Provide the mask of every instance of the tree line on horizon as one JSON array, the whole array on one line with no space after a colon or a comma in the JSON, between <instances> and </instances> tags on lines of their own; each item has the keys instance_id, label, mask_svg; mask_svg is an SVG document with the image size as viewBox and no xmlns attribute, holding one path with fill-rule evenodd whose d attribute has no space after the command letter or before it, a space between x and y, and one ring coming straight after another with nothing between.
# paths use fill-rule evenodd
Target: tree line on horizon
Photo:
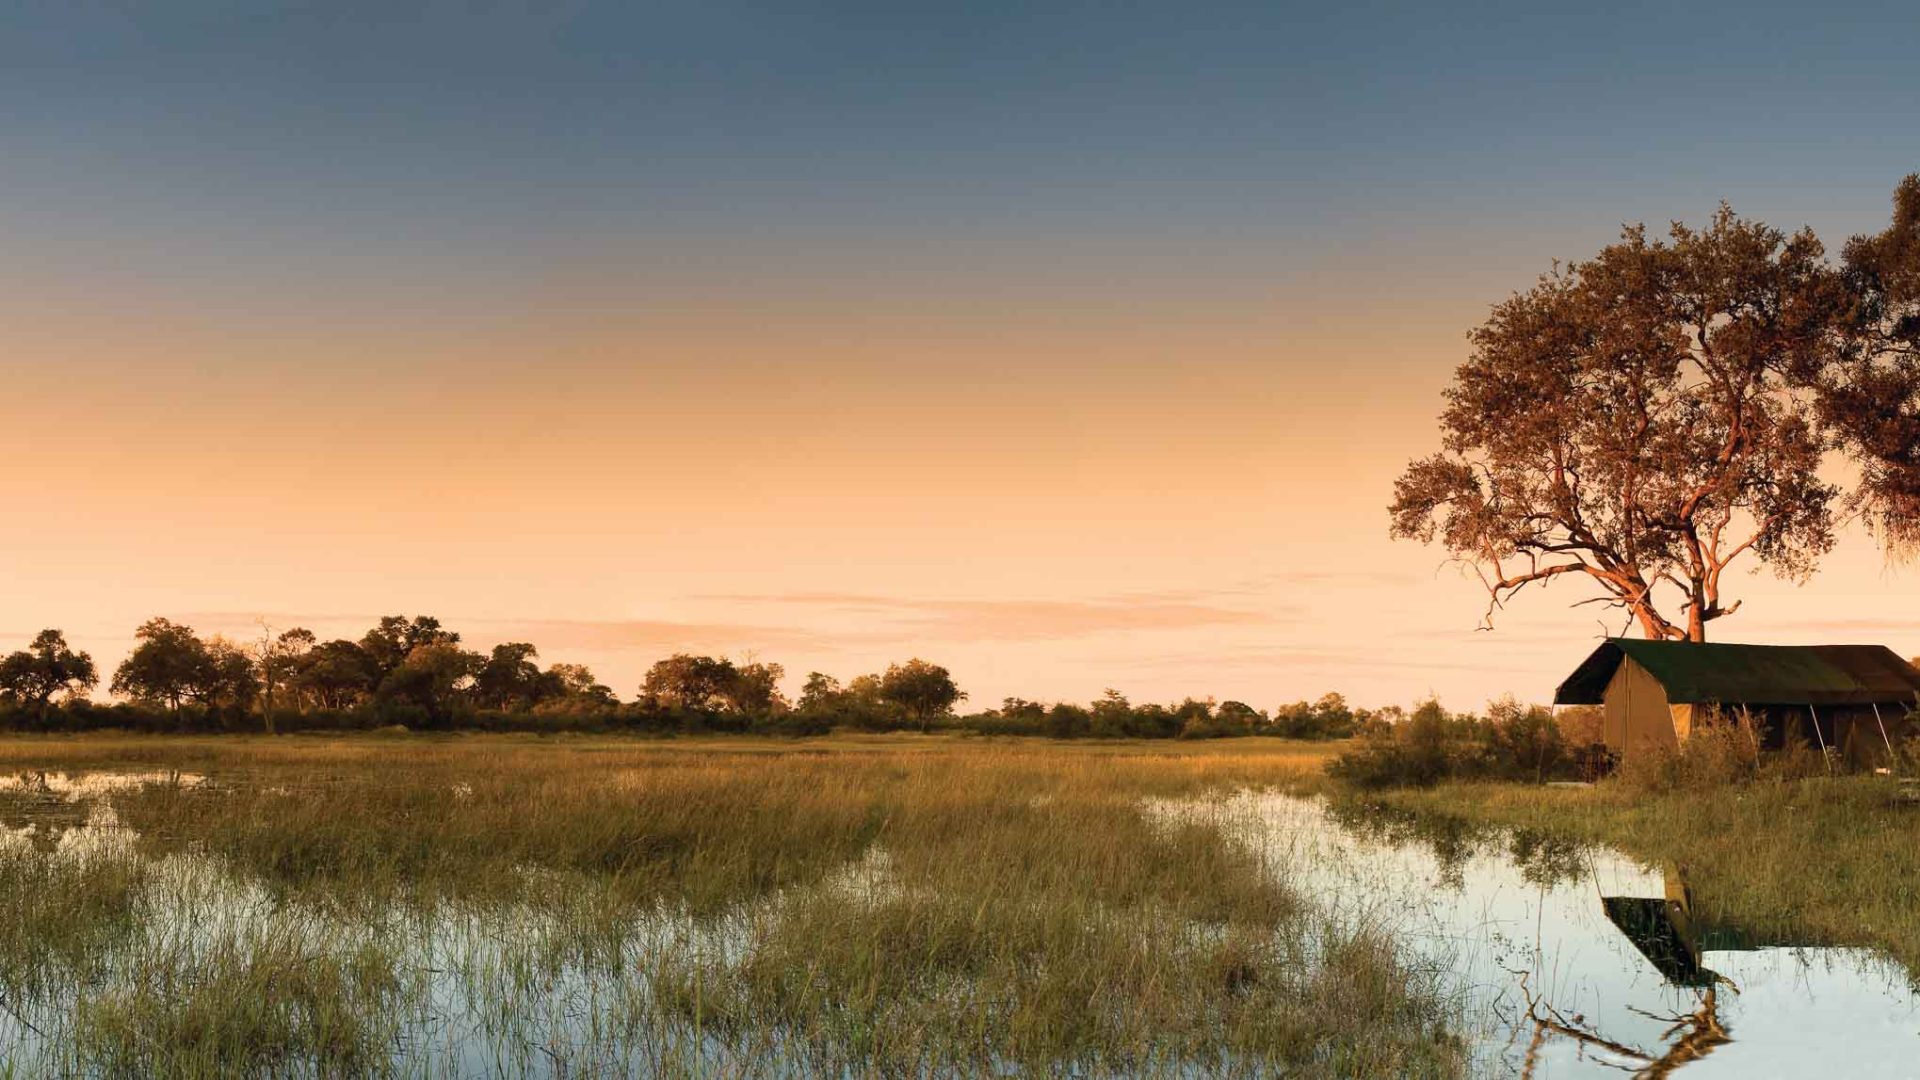
<instances>
[{"instance_id":1,"label":"tree line on horizon","mask_svg":"<svg viewBox=\"0 0 1920 1080\"><path fill-rule=\"evenodd\" d=\"M107 682L112 705L90 699L102 676L89 654L73 649L59 629L42 630L27 647L0 658L0 729L55 731L115 728L161 731L234 731L351 730L398 726L426 730L634 730L660 733L714 731L809 735L841 728L869 731L954 729L989 734L1106 738L1202 738L1257 734L1314 739L1344 738L1392 725L1405 711L1355 709L1339 693L1263 711L1239 701L1188 698L1176 704L1135 704L1113 689L1086 705L1008 697L997 707L960 715L955 708L968 698L945 667L916 657L846 682L826 673L810 671L796 700L781 691L786 669L778 663L678 653L652 664L633 699L624 700L583 665L558 663L541 668L534 644L510 641L476 652L433 616L384 616L360 638L325 639L298 627L243 643L158 616L137 628L134 647Z\"/></svg>"}]
</instances>

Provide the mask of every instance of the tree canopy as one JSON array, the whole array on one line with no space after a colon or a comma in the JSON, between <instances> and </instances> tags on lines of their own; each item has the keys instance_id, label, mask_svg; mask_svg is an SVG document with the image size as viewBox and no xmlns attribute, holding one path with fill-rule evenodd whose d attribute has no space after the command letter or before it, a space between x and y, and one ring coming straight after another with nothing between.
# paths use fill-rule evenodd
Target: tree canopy
<instances>
[{"instance_id":1,"label":"tree canopy","mask_svg":"<svg viewBox=\"0 0 1920 1080\"><path fill-rule=\"evenodd\" d=\"M1860 513L1895 548L1920 540L1920 193L1920 177L1909 177L1897 193L1895 220L1884 234L1854 239L1837 267L1810 230L1789 235L1721 208L1706 228L1674 223L1663 241L1636 225L1591 259L1556 269L1504 302L1468 337L1473 350L1446 392L1441 452L1413 462L1395 484L1392 534L1439 544L1478 572L1490 595L1485 622L1526 586L1571 575L1598 587L1591 601L1618 608L1649 637L1704 641L1706 625L1740 608L1727 594L1726 568L1742 559L1792 580L1805 580L1833 545L1839 516ZM1836 452L1853 460L1862 479L1849 490L1826 480L1821 468Z\"/></svg>"},{"instance_id":2,"label":"tree canopy","mask_svg":"<svg viewBox=\"0 0 1920 1080\"><path fill-rule=\"evenodd\" d=\"M46 629L37 634L27 650L17 651L0 660L0 694L31 705L37 714L44 718L49 702L57 693L83 693L97 685L98 675L91 657L86 652L76 652L70 648L62 632L56 629Z\"/></svg>"},{"instance_id":3,"label":"tree canopy","mask_svg":"<svg viewBox=\"0 0 1920 1080\"><path fill-rule=\"evenodd\" d=\"M880 698L899 707L924 731L929 729L934 719L949 714L954 705L967 696L959 689L946 668L915 657L904 663L891 665L880 678L878 688Z\"/></svg>"}]
</instances>

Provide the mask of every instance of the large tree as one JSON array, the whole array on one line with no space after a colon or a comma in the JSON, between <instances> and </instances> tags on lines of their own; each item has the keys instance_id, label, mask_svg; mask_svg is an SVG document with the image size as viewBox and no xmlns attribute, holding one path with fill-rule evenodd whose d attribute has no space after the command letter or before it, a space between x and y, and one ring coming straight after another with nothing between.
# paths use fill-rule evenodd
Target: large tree
<instances>
[{"instance_id":1,"label":"large tree","mask_svg":"<svg viewBox=\"0 0 1920 1080\"><path fill-rule=\"evenodd\" d=\"M379 686L379 677L373 660L359 643L344 639L337 639L315 645L298 656L292 671L291 684L304 700L310 700L325 709L344 709L369 699Z\"/></svg>"},{"instance_id":2,"label":"large tree","mask_svg":"<svg viewBox=\"0 0 1920 1080\"><path fill-rule=\"evenodd\" d=\"M0 694L32 706L38 719L44 723L51 699L57 694L81 693L97 685L98 675L91 657L86 653L72 650L59 629L46 629L37 634L28 649L15 652L0 660Z\"/></svg>"},{"instance_id":3,"label":"large tree","mask_svg":"<svg viewBox=\"0 0 1920 1080\"><path fill-rule=\"evenodd\" d=\"M738 670L729 660L694 654L677 654L652 664L645 677L639 693L643 701L659 707L700 711L718 711L726 705L728 691L733 688L738 678Z\"/></svg>"},{"instance_id":4,"label":"large tree","mask_svg":"<svg viewBox=\"0 0 1920 1080\"><path fill-rule=\"evenodd\" d=\"M461 641L458 633L445 630L437 618L429 616L416 616L409 620L403 615L382 616L377 626L369 630L359 644L373 667L376 687L395 672L417 648L428 645L457 645Z\"/></svg>"},{"instance_id":5,"label":"large tree","mask_svg":"<svg viewBox=\"0 0 1920 1080\"><path fill-rule=\"evenodd\" d=\"M881 699L898 707L924 732L930 731L934 720L949 715L954 705L968 696L958 688L947 668L915 657L903 663L891 665L879 679L878 690Z\"/></svg>"},{"instance_id":6,"label":"large tree","mask_svg":"<svg viewBox=\"0 0 1920 1080\"><path fill-rule=\"evenodd\" d=\"M529 643L502 643L493 647L490 655L475 674L474 693L481 706L497 710L526 709L537 703L543 691L542 672L533 661L538 656L536 647Z\"/></svg>"},{"instance_id":7,"label":"large tree","mask_svg":"<svg viewBox=\"0 0 1920 1080\"><path fill-rule=\"evenodd\" d=\"M188 695L211 713L226 710L243 715L252 709L261 692L261 680L254 658L245 647L218 635L214 635L203 643L202 659L189 684Z\"/></svg>"},{"instance_id":8,"label":"large tree","mask_svg":"<svg viewBox=\"0 0 1920 1080\"><path fill-rule=\"evenodd\" d=\"M1733 613L1741 602L1727 598L1725 571L1742 558L1791 580L1805 580L1833 544L1838 513L1864 511L1896 537L1920 522L1919 377L1911 332L1913 215L1920 210L1920 183L1910 178L1900 191L1902 213L1888 233L1849 244L1847 264L1836 268L1808 230L1790 235L1722 209L1704 230L1675 223L1664 242L1633 226L1591 260L1560 268L1504 302L1470 336L1472 352L1446 393L1441 453L1413 462L1397 482L1391 511L1393 535L1439 543L1479 574L1489 593L1487 619L1525 587L1570 575L1598 587L1591 601L1618 608L1649 637L1702 641L1708 623ZM1824 478L1820 468L1836 449L1866 465L1864 482L1845 492ZM1910 276L1865 269L1873 261L1904 266Z\"/></svg>"},{"instance_id":9,"label":"large tree","mask_svg":"<svg viewBox=\"0 0 1920 1080\"><path fill-rule=\"evenodd\" d=\"M1910 175L1895 191L1893 223L1881 234L1853 238L1844 249L1844 276L1852 306L1842 328L1842 358L1819 376L1822 418L1861 471L1856 503L1887 544L1905 555L1920 547L1920 175Z\"/></svg>"},{"instance_id":10,"label":"large tree","mask_svg":"<svg viewBox=\"0 0 1920 1080\"><path fill-rule=\"evenodd\" d=\"M198 638L191 627L157 616L136 629L137 645L116 671L110 687L111 692L147 701L164 702L177 716L184 701L206 685L211 658L205 642Z\"/></svg>"},{"instance_id":11,"label":"large tree","mask_svg":"<svg viewBox=\"0 0 1920 1080\"><path fill-rule=\"evenodd\" d=\"M471 693L475 676L487 660L476 653L461 649L444 634L415 647L381 683L378 692L381 699L415 705L423 711L429 724L439 727L447 726L452 720L456 709Z\"/></svg>"}]
</instances>

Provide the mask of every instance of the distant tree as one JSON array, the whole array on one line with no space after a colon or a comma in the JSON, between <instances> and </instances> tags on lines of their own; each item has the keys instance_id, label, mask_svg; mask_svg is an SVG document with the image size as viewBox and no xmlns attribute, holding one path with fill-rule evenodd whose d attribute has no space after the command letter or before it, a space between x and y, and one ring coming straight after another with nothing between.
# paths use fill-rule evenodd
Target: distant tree
<instances>
[{"instance_id":1,"label":"distant tree","mask_svg":"<svg viewBox=\"0 0 1920 1080\"><path fill-rule=\"evenodd\" d=\"M1502 304L1469 336L1474 350L1446 394L1441 454L1413 462L1396 484L1391 510L1393 535L1443 544L1450 555L1477 570L1490 596L1485 621L1526 586L1570 575L1598 588L1592 600L1619 609L1650 638L1704 641L1708 624L1737 610L1724 593L1724 571L1743 556L1789 580L1804 580L1833 546L1836 510L1858 507L1892 544L1920 538L1920 180L1910 177L1897 196L1895 222L1887 233L1850 243L1844 268L1831 267L1811 231L1788 235L1722 208L1705 230L1675 224L1664 243L1635 226L1592 259L1555 271ZM1861 474L1849 497L1821 471L1831 448L1842 450Z\"/></svg>"},{"instance_id":2,"label":"distant tree","mask_svg":"<svg viewBox=\"0 0 1920 1080\"><path fill-rule=\"evenodd\" d=\"M1089 735L1105 738L1118 738L1136 734L1133 709L1127 698L1117 690L1109 688L1104 691L1102 697L1092 703L1089 713Z\"/></svg>"},{"instance_id":3,"label":"distant tree","mask_svg":"<svg viewBox=\"0 0 1920 1080\"><path fill-rule=\"evenodd\" d=\"M1174 715L1173 711L1161 704L1152 703L1133 707L1133 730L1137 736L1149 738L1173 738L1179 734L1183 721Z\"/></svg>"},{"instance_id":4,"label":"distant tree","mask_svg":"<svg viewBox=\"0 0 1920 1080\"><path fill-rule=\"evenodd\" d=\"M815 671L809 673L803 685L801 696L796 707L801 711L818 714L836 712L844 707L845 691L837 678L821 672Z\"/></svg>"},{"instance_id":5,"label":"distant tree","mask_svg":"<svg viewBox=\"0 0 1920 1080\"><path fill-rule=\"evenodd\" d=\"M1356 724L1356 715L1339 693L1329 693L1312 703L1303 701L1276 708L1268 730L1273 734L1288 738L1311 739L1343 738L1353 734Z\"/></svg>"},{"instance_id":6,"label":"distant tree","mask_svg":"<svg viewBox=\"0 0 1920 1080\"><path fill-rule=\"evenodd\" d=\"M852 679L847 685L845 692L847 698L858 706L867 707L885 706L882 689L882 676L875 674L863 674Z\"/></svg>"},{"instance_id":7,"label":"distant tree","mask_svg":"<svg viewBox=\"0 0 1920 1080\"><path fill-rule=\"evenodd\" d=\"M1188 697L1172 709L1172 716L1182 724L1197 720L1206 721L1211 719L1213 710L1213 701Z\"/></svg>"},{"instance_id":8,"label":"distant tree","mask_svg":"<svg viewBox=\"0 0 1920 1080\"><path fill-rule=\"evenodd\" d=\"M785 708L787 704L777 687L784 674L784 668L777 663L747 662L735 666L732 678L722 692L722 698L728 711L736 715L751 717L763 717Z\"/></svg>"},{"instance_id":9,"label":"distant tree","mask_svg":"<svg viewBox=\"0 0 1920 1080\"><path fill-rule=\"evenodd\" d=\"M59 629L47 629L38 633L27 650L17 651L0 660L0 695L32 707L37 720L44 724L51 699L58 694L76 695L91 689L98 683L98 675L91 657L86 653L72 650Z\"/></svg>"},{"instance_id":10,"label":"distant tree","mask_svg":"<svg viewBox=\"0 0 1920 1080\"><path fill-rule=\"evenodd\" d=\"M430 724L437 727L446 726L473 686L473 679L486 661L480 655L460 648L450 640L439 638L415 647L401 664L382 681L379 692L381 699L414 705L425 713Z\"/></svg>"},{"instance_id":11,"label":"distant tree","mask_svg":"<svg viewBox=\"0 0 1920 1080\"><path fill-rule=\"evenodd\" d=\"M458 645L461 635L444 629L438 619L430 616L416 616L409 620L404 615L382 616L377 626L367 632L360 644L373 668L376 686L381 683L405 662L414 650L426 645Z\"/></svg>"},{"instance_id":12,"label":"distant tree","mask_svg":"<svg viewBox=\"0 0 1920 1080\"><path fill-rule=\"evenodd\" d=\"M217 635L203 643L202 658L189 685L188 694L197 703L210 711L223 710L234 713L244 713L251 709L259 697L262 686L253 656L242 646Z\"/></svg>"},{"instance_id":13,"label":"distant tree","mask_svg":"<svg viewBox=\"0 0 1920 1080\"><path fill-rule=\"evenodd\" d=\"M653 664L646 675L641 688L641 699L659 707L700 711L717 711L725 706L727 694L734 684L738 674L730 661L706 656L676 654Z\"/></svg>"},{"instance_id":14,"label":"distant tree","mask_svg":"<svg viewBox=\"0 0 1920 1080\"><path fill-rule=\"evenodd\" d=\"M543 686L542 672L533 661L538 655L534 645L527 643L504 643L495 646L475 675L474 693L481 707L503 710L531 708L540 698Z\"/></svg>"},{"instance_id":15,"label":"distant tree","mask_svg":"<svg viewBox=\"0 0 1920 1080\"><path fill-rule=\"evenodd\" d=\"M583 665L556 663L541 675L540 701L546 706L571 710L602 711L618 707L619 699L611 688L599 682L589 668Z\"/></svg>"},{"instance_id":16,"label":"distant tree","mask_svg":"<svg viewBox=\"0 0 1920 1080\"><path fill-rule=\"evenodd\" d=\"M1054 704L1046 713L1046 734L1053 738L1076 738L1088 735L1091 729L1091 715L1088 709L1076 704L1062 702Z\"/></svg>"},{"instance_id":17,"label":"distant tree","mask_svg":"<svg viewBox=\"0 0 1920 1080\"><path fill-rule=\"evenodd\" d=\"M901 664L892 665L879 680L879 694L882 699L898 707L923 732L930 731L934 721L950 714L954 705L967 696L958 689L947 668L916 658Z\"/></svg>"},{"instance_id":18,"label":"distant tree","mask_svg":"<svg viewBox=\"0 0 1920 1080\"><path fill-rule=\"evenodd\" d=\"M1235 734L1250 734L1267 722L1267 716L1246 703L1235 700L1229 700L1220 704L1214 718L1216 726L1221 730Z\"/></svg>"},{"instance_id":19,"label":"distant tree","mask_svg":"<svg viewBox=\"0 0 1920 1080\"><path fill-rule=\"evenodd\" d=\"M1314 708L1322 736L1328 738L1344 738L1353 735L1357 720L1355 711L1351 708L1342 694L1335 692L1329 692L1316 701Z\"/></svg>"},{"instance_id":20,"label":"distant tree","mask_svg":"<svg viewBox=\"0 0 1920 1080\"><path fill-rule=\"evenodd\" d=\"M284 690L286 697L300 698L295 677L302 659L316 643L316 637L311 631L303 628L290 629L276 636L263 619L260 624L262 635L255 647L254 658L260 675L263 722L268 734L275 733L275 714L278 704L277 693Z\"/></svg>"},{"instance_id":21,"label":"distant tree","mask_svg":"<svg viewBox=\"0 0 1920 1080\"><path fill-rule=\"evenodd\" d=\"M292 674L292 684L303 697L326 709L344 709L371 698L377 690L379 678L371 658L359 643L342 638L316 645L300 655L295 663Z\"/></svg>"},{"instance_id":22,"label":"distant tree","mask_svg":"<svg viewBox=\"0 0 1920 1080\"><path fill-rule=\"evenodd\" d=\"M1044 731L1048 713L1047 707L1042 703L1017 697L1006 697L994 712L1006 723L1008 730L1020 733L1039 733Z\"/></svg>"},{"instance_id":23,"label":"distant tree","mask_svg":"<svg viewBox=\"0 0 1920 1080\"><path fill-rule=\"evenodd\" d=\"M207 682L210 659L206 645L194 633L191 627L162 618L153 618L136 629L136 646L116 671L110 687L111 692L141 700L165 703L177 717L183 703Z\"/></svg>"}]
</instances>

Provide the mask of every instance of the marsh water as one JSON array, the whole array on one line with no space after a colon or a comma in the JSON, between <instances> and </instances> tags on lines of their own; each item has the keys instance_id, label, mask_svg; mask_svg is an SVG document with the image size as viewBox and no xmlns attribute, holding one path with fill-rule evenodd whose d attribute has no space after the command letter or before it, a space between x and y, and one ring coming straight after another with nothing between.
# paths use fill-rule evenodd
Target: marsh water
<instances>
[{"instance_id":1,"label":"marsh water","mask_svg":"<svg viewBox=\"0 0 1920 1080\"><path fill-rule=\"evenodd\" d=\"M1920 998L1904 968L1868 950L1796 942L1791 926L1747 927L1712 922L1683 865L1646 867L1615 852L1503 832L1480 832L1263 791L1223 797L1149 803L1150 815L1208 821L1259 855L1263 866L1342 926L1379 930L1402 944L1413 966L1431 973L1456 1010L1476 1075L1584 1075L1790 1076L1832 1071L1858 1076L1920 1076ZM228 873L214 857L188 850L151 858L137 925L97 943L98 955L54 965L38 991L0 999L0 1059L21 1075L91 1074L98 1069L71 1051L72 1019L82 1002L201 965L247 950L306 958L387 958L356 1004L385 1065L408 1075L804 1074L802 1057L783 1067L780 1033L722 1037L660 1014L648 983L671 960L726 964L753 947L755 921L776 916L785 896L760 897L730 913L697 917L663 907L589 943L575 922L549 911L438 909L381 915L289 897ZM149 784L234 783L193 774L146 772L0 776L8 812L0 827L0 854L60 862L145 858L113 809L113 795ZM879 848L809 888L844 894L850 906L895 888L884 849Z\"/></svg>"}]
</instances>

